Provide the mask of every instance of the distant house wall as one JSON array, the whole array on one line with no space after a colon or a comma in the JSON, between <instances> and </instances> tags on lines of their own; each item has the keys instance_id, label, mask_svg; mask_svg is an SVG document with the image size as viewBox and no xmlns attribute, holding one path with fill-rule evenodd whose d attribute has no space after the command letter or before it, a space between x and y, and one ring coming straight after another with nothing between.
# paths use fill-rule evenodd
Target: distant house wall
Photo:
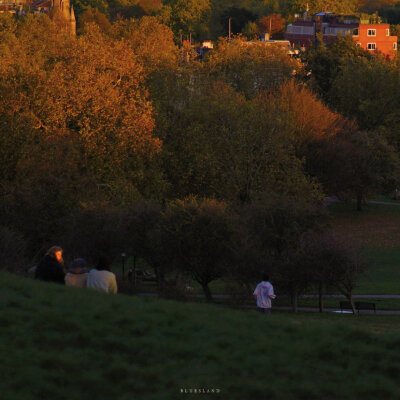
<instances>
[{"instance_id":1,"label":"distant house wall","mask_svg":"<svg viewBox=\"0 0 400 400\"><path fill-rule=\"evenodd\" d=\"M370 51L378 51L380 52L389 58L393 58L397 51L397 36L390 36L390 24L360 24L359 29L359 36L353 39L364 49Z\"/></svg>"},{"instance_id":2,"label":"distant house wall","mask_svg":"<svg viewBox=\"0 0 400 400\"><path fill-rule=\"evenodd\" d=\"M315 23L311 21L298 21L288 25L285 35L285 39L290 41L291 45L298 47L302 47L309 48L315 41L316 34L316 30Z\"/></svg>"}]
</instances>

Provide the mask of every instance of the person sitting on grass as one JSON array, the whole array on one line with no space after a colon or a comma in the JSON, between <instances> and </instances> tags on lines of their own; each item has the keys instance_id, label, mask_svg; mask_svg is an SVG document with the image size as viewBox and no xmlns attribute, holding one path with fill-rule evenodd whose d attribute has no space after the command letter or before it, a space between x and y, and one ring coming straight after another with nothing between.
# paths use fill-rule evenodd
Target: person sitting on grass
<instances>
[{"instance_id":1,"label":"person sitting on grass","mask_svg":"<svg viewBox=\"0 0 400 400\"><path fill-rule=\"evenodd\" d=\"M116 294L117 292L117 285L116 278L115 274L111 272L107 262L104 258L101 258L94 269L92 269L89 273L87 281L87 287L90 288L99 290L107 293L111 293Z\"/></svg>"},{"instance_id":2,"label":"person sitting on grass","mask_svg":"<svg viewBox=\"0 0 400 400\"><path fill-rule=\"evenodd\" d=\"M87 284L87 280L88 274L86 266L86 261L82 258L76 258L71 264L68 272L65 277L65 284L68 286L73 286L83 288L85 288Z\"/></svg>"},{"instance_id":3,"label":"person sitting on grass","mask_svg":"<svg viewBox=\"0 0 400 400\"><path fill-rule=\"evenodd\" d=\"M54 282L64 284L64 278L65 276L63 264L63 249L58 246L52 246L46 253L44 257L38 264L35 270L35 279L37 279L48 282Z\"/></svg>"},{"instance_id":4,"label":"person sitting on grass","mask_svg":"<svg viewBox=\"0 0 400 400\"><path fill-rule=\"evenodd\" d=\"M269 276L264 273L262 282L259 283L255 289L253 294L256 299L257 303L258 310L262 313L267 315L271 314L271 299L275 299L274 289L272 285L269 281Z\"/></svg>"}]
</instances>

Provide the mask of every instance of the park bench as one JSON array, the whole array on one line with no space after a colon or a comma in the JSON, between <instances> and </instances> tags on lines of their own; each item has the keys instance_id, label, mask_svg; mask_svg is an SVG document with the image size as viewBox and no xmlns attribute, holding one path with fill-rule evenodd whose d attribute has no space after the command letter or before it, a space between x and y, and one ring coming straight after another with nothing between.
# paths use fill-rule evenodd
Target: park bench
<instances>
[{"instance_id":1,"label":"park bench","mask_svg":"<svg viewBox=\"0 0 400 400\"><path fill-rule=\"evenodd\" d=\"M366 302L356 301L355 303L354 301L355 308L359 315L360 310L367 310L374 311L375 315L376 313L376 307L375 303L371 302ZM343 310L352 310L351 303L348 301L342 301L341 300L340 305L341 312L343 312Z\"/></svg>"}]
</instances>

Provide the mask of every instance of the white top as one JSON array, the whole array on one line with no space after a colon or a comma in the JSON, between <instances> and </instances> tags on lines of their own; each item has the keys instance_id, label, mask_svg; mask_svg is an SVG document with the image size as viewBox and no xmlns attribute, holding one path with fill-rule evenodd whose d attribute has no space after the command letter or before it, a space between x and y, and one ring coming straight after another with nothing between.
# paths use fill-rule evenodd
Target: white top
<instances>
[{"instance_id":1,"label":"white top","mask_svg":"<svg viewBox=\"0 0 400 400\"><path fill-rule=\"evenodd\" d=\"M253 295L257 297L257 307L262 308L271 308L271 299L273 299L277 296L275 296L273 287L271 283L267 281L261 281L257 286L254 291Z\"/></svg>"},{"instance_id":2,"label":"white top","mask_svg":"<svg viewBox=\"0 0 400 400\"><path fill-rule=\"evenodd\" d=\"M92 269L89 273L87 280L87 287L103 291L107 293L112 293L117 294L117 284L115 274L109 271L103 270L100 271L96 269Z\"/></svg>"}]
</instances>

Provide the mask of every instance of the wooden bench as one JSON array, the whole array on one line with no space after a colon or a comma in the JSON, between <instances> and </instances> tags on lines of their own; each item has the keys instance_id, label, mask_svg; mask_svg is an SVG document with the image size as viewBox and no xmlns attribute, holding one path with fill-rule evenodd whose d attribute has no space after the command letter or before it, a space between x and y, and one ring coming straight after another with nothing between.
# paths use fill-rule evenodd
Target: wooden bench
<instances>
[{"instance_id":1,"label":"wooden bench","mask_svg":"<svg viewBox=\"0 0 400 400\"><path fill-rule=\"evenodd\" d=\"M368 310L373 311L376 315L376 307L375 303L371 302L365 302L357 301L353 303L359 315L360 310ZM341 312L343 312L343 310L352 310L351 303L348 301L342 301L341 300L340 305Z\"/></svg>"}]
</instances>

